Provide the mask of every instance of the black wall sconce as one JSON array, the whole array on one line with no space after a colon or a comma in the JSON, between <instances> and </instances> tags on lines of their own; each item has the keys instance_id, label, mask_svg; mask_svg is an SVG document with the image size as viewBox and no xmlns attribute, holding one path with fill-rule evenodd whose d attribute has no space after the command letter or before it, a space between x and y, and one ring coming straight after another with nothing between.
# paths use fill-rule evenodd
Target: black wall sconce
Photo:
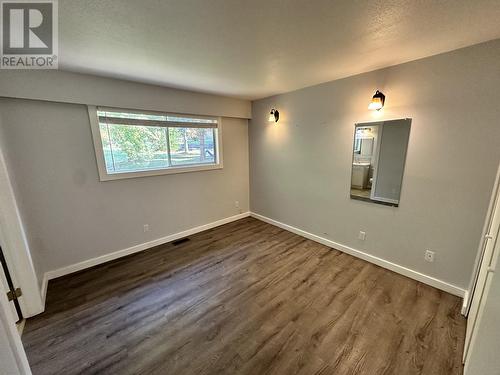
<instances>
[{"instance_id":1,"label":"black wall sconce","mask_svg":"<svg viewBox=\"0 0 500 375\"><path fill-rule=\"evenodd\" d=\"M377 111L383 108L385 101L385 95L381 92L378 89L373 96L371 101L368 107L368 109L373 110L377 110Z\"/></svg>"},{"instance_id":2,"label":"black wall sconce","mask_svg":"<svg viewBox=\"0 0 500 375\"><path fill-rule=\"evenodd\" d=\"M271 109L268 120L270 122L278 122L279 118L279 112L278 110L273 108L274 109Z\"/></svg>"}]
</instances>

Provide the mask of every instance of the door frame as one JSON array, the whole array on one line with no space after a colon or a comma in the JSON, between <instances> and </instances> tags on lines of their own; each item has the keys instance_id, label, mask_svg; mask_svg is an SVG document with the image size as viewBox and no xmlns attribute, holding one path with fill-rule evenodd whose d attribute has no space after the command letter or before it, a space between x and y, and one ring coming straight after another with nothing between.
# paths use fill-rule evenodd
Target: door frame
<instances>
[{"instance_id":1,"label":"door frame","mask_svg":"<svg viewBox=\"0 0 500 375\"><path fill-rule=\"evenodd\" d=\"M44 303L42 297L41 290L32 259L27 239L16 200L3 151L0 144L0 243L14 286L22 289L23 295L18 299L22 313L25 318L36 315L44 311Z\"/></svg>"},{"instance_id":2,"label":"door frame","mask_svg":"<svg viewBox=\"0 0 500 375\"><path fill-rule=\"evenodd\" d=\"M0 273L1 273L0 278L6 282L7 289L5 289L5 284L2 291L9 290L12 294L16 293L14 285L8 268L5 259L2 249L0 245L0 264L1 262ZM9 298L9 304L12 304L11 309L15 318L16 323L22 321L23 317L19 302L17 298L13 298L11 301Z\"/></svg>"},{"instance_id":3,"label":"door frame","mask_svg":"<svg viewBox=\"0 0 500 375\"><path fill-rule=\"evenodd\" d=\"M476 292L477 298L479 298L476 315L474 321L470 322L468 318L467 325L466 339L462 361L464 365L464 374L468 373L468 369L470 364L470 357L474 347L481 347L480 329L481 324L485 311L488 305L488 301L493 298L491 288L494 282L493 277L499 277L495 273L498 262L500 250L500 229L497 225L497 231L496 236L491 253L482 266L485 266L484 287ZM500 203L497 207L498 212L500 212ZM468 331L471 336L467 336ZM472 303L471 307L475 305ZM471 327L468 326L472 323Z\"/></svg>"},{"instance_id":4,"label":"door frame","mask_svg":"<svg viewBox=\"0 0 500 375\"><path fill-rule=\"evenodd\" d=\"M499 163L496 176L491 195L487 213L481 236L472 276L469 284L467 297L462 310L462 314L467 317L470 311L471 304L478 279L481 264L483 259L486 241L486 236L493 218L493 211L495 207L497 199L500 199L500 163Z\"/></svg>"},{"instance_id":5,"label":"door frame","mask_svg":"<svg viewBox=\"0 0 500 375\"><path fill-rule=\"evenodd\" d=\"M18 373L22 375L30 375L32 374L21 339L9 307L9 302L6 296L2 293L0 296L0 330L4 332L5 334L0 335L0 345L2 348L2 357L8 361L2 362L2 366L5 366L4 370L8 373Z\"/></svg>"}]
</instances>

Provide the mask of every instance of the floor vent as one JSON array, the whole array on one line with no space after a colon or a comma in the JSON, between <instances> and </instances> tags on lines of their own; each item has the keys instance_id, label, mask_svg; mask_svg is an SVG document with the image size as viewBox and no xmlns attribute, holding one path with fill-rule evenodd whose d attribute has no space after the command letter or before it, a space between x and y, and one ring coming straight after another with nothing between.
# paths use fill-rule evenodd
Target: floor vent
<instances>
[{"instance_id":1,"label":"floor vent","mask_svg":"<svg viewBox=\"0 0 500 375\"><path fill-rule=\"evenodd\" d=\"M175 246L177 246L183 243L190 241L191 240L187 237L179 239L171 242Z\"/></svg>"}]
</instances>

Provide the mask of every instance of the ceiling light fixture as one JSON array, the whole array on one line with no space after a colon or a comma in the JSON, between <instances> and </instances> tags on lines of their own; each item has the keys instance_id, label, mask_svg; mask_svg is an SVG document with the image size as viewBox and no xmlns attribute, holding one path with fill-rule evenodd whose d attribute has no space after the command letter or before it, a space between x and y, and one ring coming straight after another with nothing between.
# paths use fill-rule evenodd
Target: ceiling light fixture
<instances>
[{"instance_id":1,"label":"ceiling light fixture","mask_svg":"<svg viewBox=\"0 0 500 375\"><path fill-rule=\"evenodd\" d=\"M270 122L278 122L279 118L279 112L278 110L273 108L274 109L271 109L268 120Z\"/></svg>"},{"instance_id":2,"label":"ceiling light fixture","mask_svg":"<svg viewBox=\"0 0 500 375\"><path fill-rule=\"evenodd\" d=\"M374 94L370 103L368 107L368 109L373 110L380 110L384 106L385 100L385 95L381 92L378 90L376 90L375 94Z\"/></svg>"}]
</instances>

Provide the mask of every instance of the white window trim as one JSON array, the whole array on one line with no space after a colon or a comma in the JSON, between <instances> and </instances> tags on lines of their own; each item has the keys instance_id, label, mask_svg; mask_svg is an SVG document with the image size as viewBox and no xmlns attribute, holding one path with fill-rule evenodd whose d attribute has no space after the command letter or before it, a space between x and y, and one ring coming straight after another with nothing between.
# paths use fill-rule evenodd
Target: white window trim
<instances>
[{"instance_id":1,"label":"white window trim","mask_svg":"<svg viewBox=\"0 0 500 375\"><path fill-rule=\"evenodd\" d=\"M99 122L97 110L121 112L129 112L136 113L169 115L183 117L189 117L213 119L215 117L201 116L193 116L182 114L125 109L118 108L100 107L88 105L88 111L93 141L100 181L106 181L131 178L173 174L221 169L223 168L222 130L222 124L221 117L217 118L216 156L216 164L197 164L186 166L170 167L161 169L127 172L108 173L106 167L100 131Z\"/></svg>"}]
</instances>

